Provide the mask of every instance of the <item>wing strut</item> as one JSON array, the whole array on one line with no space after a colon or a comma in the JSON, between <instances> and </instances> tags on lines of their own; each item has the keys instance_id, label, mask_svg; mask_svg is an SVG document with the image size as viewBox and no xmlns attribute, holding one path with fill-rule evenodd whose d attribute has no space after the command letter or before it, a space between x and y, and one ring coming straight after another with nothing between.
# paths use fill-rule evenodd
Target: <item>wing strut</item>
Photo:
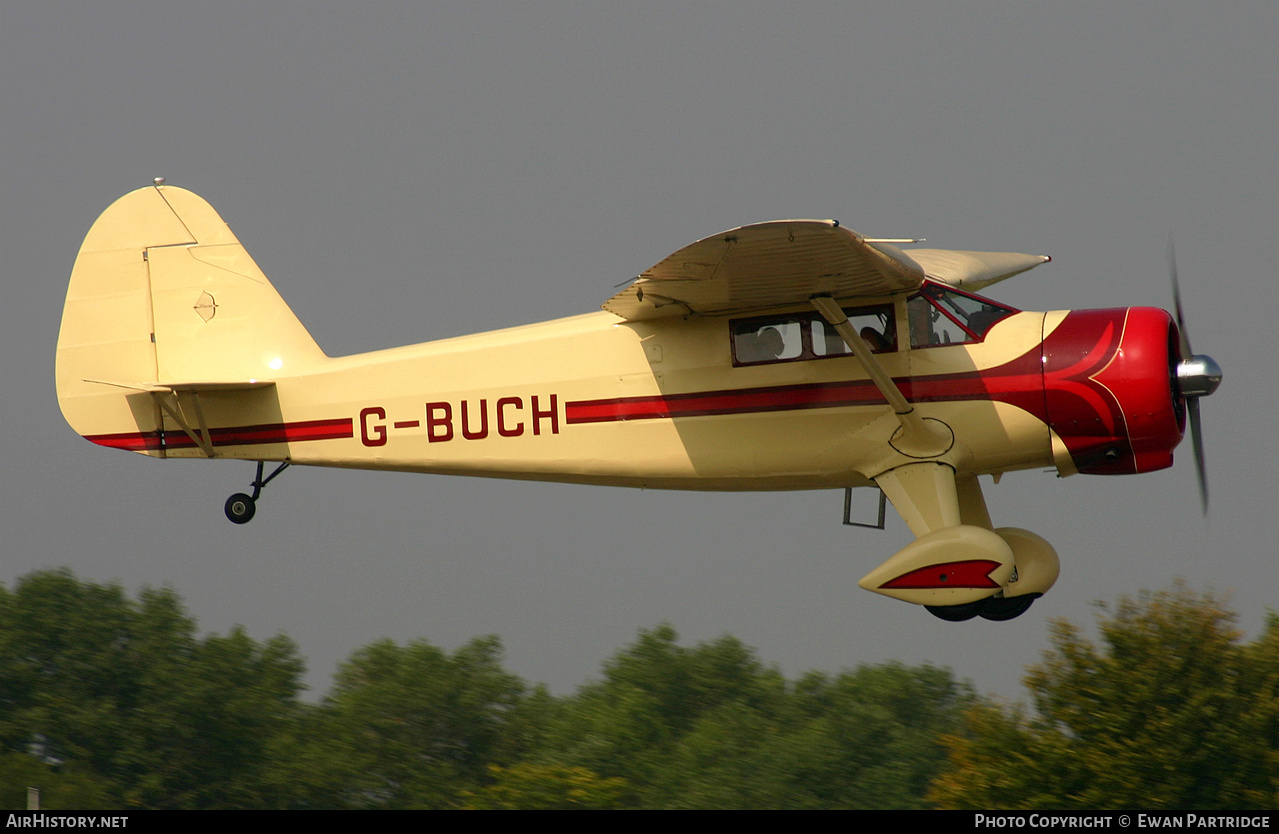
<instances>
[{"instance_id":1,"label":"wing strut","mask_svg":"<svg viewBox=\"0 0 1279 834\"><path fill-rule=\"evenodd\" d=\"M903 428L901 434L893 439L892 445L904 454L923 458L934 457L945 452L953 443L953 434L936 430L925 422L875 357L870 348L855 330L839 305L828 294L810 297L810 303L836 330L865 369L877 388L894 411Z\"/></svg>"},{"instance_id":2,"label":"wing strut","mask_svg":"<svg viewBox=\"0 0 1279 834\"><path fill-rule=\"evenodd\" d=\"M173 419L186 434L208 458L214 457L213 445L200 401L198 391L161 393L163 392L152 392L162 410ZM190 402L195 418L195 425L186 417L182 393L188 393Z\"/></svg>"}]
</instances>

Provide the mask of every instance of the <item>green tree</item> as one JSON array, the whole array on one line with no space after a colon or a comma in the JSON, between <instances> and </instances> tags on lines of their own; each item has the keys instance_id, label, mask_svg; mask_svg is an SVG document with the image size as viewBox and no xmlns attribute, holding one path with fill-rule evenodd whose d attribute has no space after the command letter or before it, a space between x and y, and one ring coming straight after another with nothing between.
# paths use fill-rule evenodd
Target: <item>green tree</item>
<instances>
[{"instance_id":1,"label":"green tree","mask_svg":"<svg viewBox=\"0 0 1279 834\"><path fill-rule=\"evenodd\" d=\"M1078 627L1062 620L1052 625L1052 645L1043 662L1030 668L1025 683L1031 693L1035 715L989 703L968 713L966 731L947 740L953 767L934 786L933 797L944 806L968 808L1075 808L1138 807L1161 809L1271 808L1279 798L1279 707L1279 620L1272 616L1264 634L1253 644L1241 644L1233 613L1212 593L1196 594L1179 582L1171 590L1122 598L1113 606L1101 605L1100 646L1085 638Z\"/></svg>"},{"instance_id":2,"label":"green tree","mask_svg":"<svg viewBox=\"0 0 1279 834\"><path fill-rule=\"evenodd\" d=\"M558 736L548 743L558 746L567 762L609 777L621 777L642 791L661 783L677 744L703 717L722 705L735 703L751 709L772 710L785 698L785 681L777 671L762 668L750 649L728 636L690 649L678 645L676 631L667 624L649 631L641 631L635 644L621 651L605 664L603 680L584 686L566 706Z\"/></svg>"},{"instance_id":3,"label":"green tree","mask_svg":"<svg viewBox=\"0 0 1279 834\"><path fill-rule=\"evenodd\" d=\"M40 792L40 807L47 810L94 809L110 807L115 800L110 785L93 775L71 766L53 766L30 754L5 751L0 753L0 809L21 810L27 807L27 787L37 787Z\"/></svg>"},{"instance_id":4,"label":"green tree","mask_svg":"<svg viewBox=\"0 0 1279 834\"><path fill-rule=\"evenodd\" d=\"M524 691L523 681L501 668L501 645L496 637L477 638L451 654L420 640L401 647L387 639L358 650L339 670L334 688L319 708L311 712L294 743L282 751L276 781L298 790L287 804L294 807L395 808L445 808L461 806L464 793L490 782L489 764L507 765L513 757L511 732Z\"/></svg>"},{"instance_id":5,"label":"green tree","mask_svg":"<svg viewBox=\"0 0 1279 834\"><path fill-rule=\"evenodd\" d=\"M124 807L241 807L258 803L256 785L271 736L291 720L302 667L291 642L280 636L261 646L239 630L226 637L195 637L195 626L173 591L146 589L133 601L120 588L76 579L68 570L36 572L20 579L12 592L0 586L0 745L12 766L30 756L55 776L93 785L94 799L71 800Z\"/></svg>"},{"instance_id":6,"label":"green tree","mask_svg":"<svg viewBox=\"0 0 1279 834\"><path fill-rule=\"evenodd\" d=\"M549 763L521 762L506 768L496 765L489 765L491 783L475 790L462 792L466 808L472 810L607 810L620 808L629 790L625 780L617 777L605 778L587 769Z\"/></svg>"},{"instance_id":7,"label":"green tree","mask_svg":"<svg viewBox=\"0 0 1279 834\"><path fill-rule=\"evenodd\" d=\"M542 758L627 782L634 792L622 799L627 805L654 808L746 808L925 807L925 789L945 761L938 737L957 728L961 709L971 696L967 687L956 682L948 670L892 664L864 667L832 677L813 673L791 685L777 670L764 667L749 648L728 636L690 648L680 647L672 627L663 626L647 631L605 665L603 680L585 687L565 702L559 731L548 735Z\"/></svg>"},{"instance_id":8,"label":"green tree","mask_svg":"<svg viewBox=\"0 0 1279 834\"><path fill-rule=\"evenodd\" d=\"M928 807L925 797L928 786L944 765L945 755L939 736L957 729L962 708L972 698L968 687L955 681L949 670L889 663L858 668L832 677L817 672L804 676L790 691L783 709L766 712L736 704L713 711L678 746L672 768L677 788L669 792L673 805L691 808L864 808L907 809Z\"/></svg>"},{"instance_id":9,"label":"green tree","mask_svg":"<svg viewBox=\"0 0 1279 834\"><path fill-rule=\"evenodd\" d=\"M136 774L126 796L138 804L186 808L254 808L270 802L259 783L268 764L275 734L286 732L298 715L297 695L303 667L292 641L281 635L259 644L238 627L225 636L210 635L196 642L171 681L158 681L152 673L146 680L146 701L134 717L137 728L128 750L137 763Z\"/></svg>"}]
</instances>

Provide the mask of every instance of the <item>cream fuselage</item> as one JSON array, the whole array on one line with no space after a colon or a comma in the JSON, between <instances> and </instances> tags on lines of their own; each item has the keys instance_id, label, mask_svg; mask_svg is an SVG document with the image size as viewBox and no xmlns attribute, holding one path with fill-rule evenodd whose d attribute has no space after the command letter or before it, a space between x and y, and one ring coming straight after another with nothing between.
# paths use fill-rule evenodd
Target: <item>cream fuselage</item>
<instances>
[{"instance_id":1,"label":"cream fuselage","mask_svg":"<svg viewBox=\"0 0 1279 834\"><path fill-rule=\"evenodd\" d=\"M276 386L253 394L257 419L247 417L245 395L234 396L223 416L216 395L202 394L210 426L338 421L350 420L348 436L295 442L216 447L216 457L289 460L302 464L678 489L749 490L804 489L869 485L868 478L902 461L888 443L900 425L880 396L867 393L866 373L853 355L743 367L733 366L727 317L628 322L604 312L320 362L293 376L286 367L275 372ZM946 460L968 474L1054 465L1051 432L1042 421L1015 406L986 399L918 404L922 416L946 423L958 441ZM982 343L901 350L878 355L885 369L898 381L979 372L1036 349L1043 339L1045 314L1020 312L997 323ZM204 457L199 448L168 447L165 456ZM866 404L847 404L849 383L856 387ZM182 433L170 424L165 435L180 438Z\"/></svg>"}]
</instances>

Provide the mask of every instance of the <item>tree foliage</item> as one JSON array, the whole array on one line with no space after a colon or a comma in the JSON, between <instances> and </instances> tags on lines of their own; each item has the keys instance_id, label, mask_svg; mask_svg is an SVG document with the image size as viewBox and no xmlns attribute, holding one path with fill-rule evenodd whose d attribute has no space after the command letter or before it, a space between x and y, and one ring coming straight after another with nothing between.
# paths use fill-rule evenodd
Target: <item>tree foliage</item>
<instances>
[{"instance_id":1,"label":"tree foliage","mask_svg":"<svg viewBox=\"0 0 1279 834\"><path fill-rule=\"evenodd\" d=\"M605 777L625 779L634 793L625 798L628 805L655 808L732 808L923 807L926 788L945 760L938 733L953 730L969 693L947 670L898 666L865 667L830 678L814 673L791 685L777 670L764 667L749 648L728 636L690 648L681 647L671 626L646 631L605 665L603 680L583 688L559 715L563 730L546 745L544 755Z\"/></svg>"},{"instance_id":2,"label":"tree foliage","mask_svg":"<svg viewBox=\"0 0 1279 834\"><path fill-rule=\"evenodd\" d=\"M1171 590L1122 598L1113 606L1100 605L1100 645L1086 638L1078 627L1063 620L1052 625L1052 648L1025 678L1036 714L985 703L967 713L965 732L947 739L953 769L934 786L933 798L944 806L966 808L1079 808L1138 807L1156 809L1273 808L1279 797L1279 620L1272 616L1260 639L1245 645L1224 602L1212 593L1196 594L1179 582Z\"/></svg>"},{"instance_id":3,"label":"tree foliage","mask_svg":"<svg viewBox=\"0 0 1279 834\"><path fill-rule=\"evenodd\" d=\"M195 627L173 591L146 589L134 601L117 586L78 580L67 571L44 571L23 577L12 592L0 586L0 740L5 766L20 771L35 768L54 780L54 791L45 793L44 805L57 804L70 785L79 785L62 800L82 807L108 799L116 807L251 807L260 801L255 786L269 737L292 719L302 666L292 643L282 636L259 645L238 629L227 636L195 637Z\"/></svg>"},{"instance_id":4,"label":"tree foliage","mask_svg":"<svg viewBox=\"0 0 1279 834\"><path fill-rule=\"evenodd\" d=\"M1102 606L1096 642L1067 621L1052 625L1052 647L1025 677L1032 704L1012 708L975 695L947 669L886 663L789 680L731 635L686 647L668 624L646 631L604 663L600 678L560 698L505 671L498 638L480 637L451 652L424 642L379 641L353 652L319 704L298 700L302 663L287 637L256 641L240 629L201 636L174 592L148 588L131 598L120 587L76 579L67 571L44 571L22 578L11 591L0 585L0 804L21 809L27 785L40 786L44 808L71 808L926 808L1271 808L1279 801L1279 615L1254 642L1243 642L1222 599L1179 586Z\"/></svg>"},{"instance_id":5,"label":"tree foliage","mask_svg":"<svg viewBox=\"0 0 1279 834\"><path fill-rule=\"evenodd\" d=\"M290 764L281 764L295 776L305 768L307 785L290 798L287 804L302 807L380 808L446 808L460 805L463 792L488 781L488 765L508 761L511 722L524 694L523 681L501 669L501 643L494 637L478 638L450 654L421 640L402 647L386 639L359 650L340 668L333 691L307 721L307 730L283 752Z\"/></svg>"},{"instance_id":6,"label":"tree foliage","mask_svg":"<svg viewBox=\"0 0 1279 834\"><path fill-rule=\"evenodd\" d=\"M629 790L626 780L619 777L602 777L590 770L552 763L519 762L507 768L496 765L489 766L491 780L486 785L463 792L464 807L470 810L607 810L621 808Z\"/></svg>"}]
</instances>

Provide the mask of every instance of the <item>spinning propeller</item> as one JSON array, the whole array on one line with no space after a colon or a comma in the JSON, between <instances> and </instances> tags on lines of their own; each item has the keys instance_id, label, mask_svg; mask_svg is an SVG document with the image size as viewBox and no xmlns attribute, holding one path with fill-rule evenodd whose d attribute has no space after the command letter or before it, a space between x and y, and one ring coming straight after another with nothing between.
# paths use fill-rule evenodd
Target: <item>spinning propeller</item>
<instances>
[{"instance_id":1,"label":"spinning propeller","mask_svg":"<svg viewBox=\"0 0 1279 834\"><path fill-rule=\"evenodd\" d=\"M1168 251L1169 269L1180 342L1180 360L1175 368L1175 389L1185 401L1195 460L1203 513L1207 513L1209 500L1203 446L1199 399L1216 391L1222 380L1222 371L1218 363L1209 356L1194 354L1190 345L1180 297L1174 248L1170 238Z\"/></svg>"}]
</instances>

